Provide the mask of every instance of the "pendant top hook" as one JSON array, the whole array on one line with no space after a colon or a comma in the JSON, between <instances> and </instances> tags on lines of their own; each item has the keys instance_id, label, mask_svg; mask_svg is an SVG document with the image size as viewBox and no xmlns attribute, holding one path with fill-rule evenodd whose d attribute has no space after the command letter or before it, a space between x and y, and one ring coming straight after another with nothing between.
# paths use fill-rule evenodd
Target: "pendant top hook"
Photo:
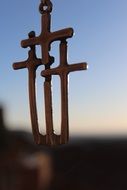
<instances>
[{"instance_id":1,"label":"pendant top hook","mask_svg":"<svg viewBox=\"0 0 127 190\"><path fill-rule=\"evenodd\" d=\"M49 0L41 0L41 3L39 7L39 10L41 14L47 13L51 13L52 12L52 8L53 6L51 1Z\"/></svg>"}]
</instances>

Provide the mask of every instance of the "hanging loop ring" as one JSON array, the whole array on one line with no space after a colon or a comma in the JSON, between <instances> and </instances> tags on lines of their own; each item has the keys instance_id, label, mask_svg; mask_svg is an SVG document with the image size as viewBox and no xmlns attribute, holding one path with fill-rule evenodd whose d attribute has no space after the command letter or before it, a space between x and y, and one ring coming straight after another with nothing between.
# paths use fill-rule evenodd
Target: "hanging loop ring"
<instances>
[{"instance_id":1,"label":"hanging loop ring","mask_svg":"<svg viewBox=\"0 0 127 190\"><path fill-rule=\"evenodd\" d=\"M39 10L41 14L48 13L52 12L52 8L53 6L50 0L41 0L41 3L39 7Z\"/></svg>"}]
</instances>

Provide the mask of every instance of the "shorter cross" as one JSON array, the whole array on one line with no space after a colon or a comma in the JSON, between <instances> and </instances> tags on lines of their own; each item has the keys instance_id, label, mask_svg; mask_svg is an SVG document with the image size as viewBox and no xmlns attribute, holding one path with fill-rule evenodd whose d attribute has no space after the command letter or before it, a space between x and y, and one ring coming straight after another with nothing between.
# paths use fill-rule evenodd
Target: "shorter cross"
<instances>
[{"instance_id":1,"label":"shorter cross","mask_svg":"<svg viewBox=\"0 0 127 190\"><path fill-rule=\"evenodd\" d=\"M36 98L35 82L36 76L36 70L38 67L38 66L42 65L42 63L41 59L38 59L36 55L36 52L35 45L31 45L30 48L28 55L28 59L26 61L14 63L13 66L13 67L15 70L27 68L28 69L29 79L29 95L30 111L31 117L32 129L35 141L38 144L40 144L40 141L43 141L44 144L46 140L39 132L38 119L37 115ZM35 37L35 32L34 31L30 32L29 35L28 35L30 39L34 37Z\"/></svg>"},{"instance_id":2,"label":"shorter cross","mask_svg":"<svg viewBox=\"0 0 127 190\"><path fill-rule=\"evenodd\" d=\"M69 130L68 113L68 74L71 72L82 70L86 70L87 68L87 63L82 63L69 65L67 59L67 43L66 39L65 39L61 41L60 46L60 64L59 66L55 68L49 69L42 71L41 75L44 77L48 77L54 75L58 75L60 76L61 86L61 120L61 133L59 141L60 144L64 144L67 143L69 136Z\"/></svg>"}]
</instances>

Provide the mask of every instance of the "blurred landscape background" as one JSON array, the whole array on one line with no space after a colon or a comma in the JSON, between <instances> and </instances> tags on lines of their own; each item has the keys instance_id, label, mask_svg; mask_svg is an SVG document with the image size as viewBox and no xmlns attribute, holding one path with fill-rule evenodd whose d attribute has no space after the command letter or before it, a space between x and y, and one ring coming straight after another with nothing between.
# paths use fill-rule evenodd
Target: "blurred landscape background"
<instances>
[{"instance_id":1,"label":"blurred landscape background","mask_svg":"<svg viewBox=\"0 0 127 190\"><path fill-rule=\"evenodd\" d=\"M127 187L126 179L127 167L127 138L117 137L113 138L95 137L75 137L71 138L69 144L52 148L47 148L44 146L38 146L33 142L33 138L31 133L24 132L18 131L8 131L4 124L2 114L3 112L1 108L0 113L0 190L29 190L27 189L36 190L71 190L69 189L78 190L113 190L126 189Z\"/></svg>"}]
</instances>

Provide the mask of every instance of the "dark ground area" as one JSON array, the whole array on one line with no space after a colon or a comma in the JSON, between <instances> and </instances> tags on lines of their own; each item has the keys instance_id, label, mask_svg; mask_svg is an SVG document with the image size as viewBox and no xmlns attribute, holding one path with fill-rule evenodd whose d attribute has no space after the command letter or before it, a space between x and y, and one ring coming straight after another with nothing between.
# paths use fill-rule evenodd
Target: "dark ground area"
<instances>
[{"instance_id":1,"label":"dark ground area","mask_svg":"<svg viewBox=\"0 0 127 190\"><path fill-rule=\"evenodd\" d=\"M127 177L126 179L127 173L127 139L114 138L114 139L109 138L101 139L88 138L88 139L81 138L79 139L73 139L72 144L61 148L57 148L55 151L56 180L54 189L69 190L69 189L78 190L122 190L127 189Z\"/></svg>"},{"instance_id":2,"label":"dark ground area","mask_svg":"<svg viewBox=\"0 0 127 190\"><path fill-rule=\"evenodd\" d=\"M32 139L32 135L27 133L14 131L13 132L9 131L5 128L4 123L2 117L0 119L1 126L0 129L0 190L48 190L46 189L55 190L127 190L127 138L72 138L68 145L56 147L57 148L48 149L42 146L36 146Z\"/></svg>"}]
</instances>

